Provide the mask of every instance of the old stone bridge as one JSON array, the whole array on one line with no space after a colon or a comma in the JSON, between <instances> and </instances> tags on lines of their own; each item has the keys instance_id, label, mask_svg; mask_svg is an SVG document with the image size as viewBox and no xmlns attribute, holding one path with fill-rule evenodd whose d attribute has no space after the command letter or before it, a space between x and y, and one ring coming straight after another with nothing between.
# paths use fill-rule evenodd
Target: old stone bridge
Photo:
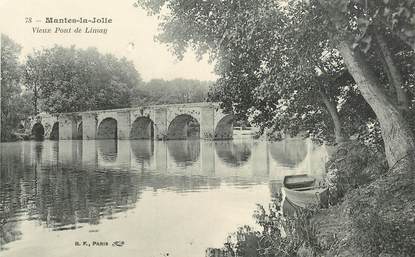
<instances>
[{"instance_id":1,"label":"old stone bridge","mask_svg":"<svg viewBox=\"0 0 415 257\"><path fill-rule=\"evenodd\" d=\"M233 134L233 115L224 113L220 108L218 103L188 103L184 104L155 105L121 109L91 111L75 113L43 114L30 118L26 124L26 130L36 138L41 138L65 140L78 139L90 140L97 139L156 139L160 140L179 139L231 139Z\"/></svg>"}]
</instances>

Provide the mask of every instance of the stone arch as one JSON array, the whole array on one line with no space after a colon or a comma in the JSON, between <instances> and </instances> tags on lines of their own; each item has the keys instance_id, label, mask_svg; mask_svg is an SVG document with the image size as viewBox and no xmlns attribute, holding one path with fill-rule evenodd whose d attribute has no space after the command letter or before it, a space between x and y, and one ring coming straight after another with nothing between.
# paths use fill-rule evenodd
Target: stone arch
<instances>
[{"instance_id":1,"label":"stone arch","mask_svg":"<svg viewBox=\"0 0 415 257\"><path fill-rule=\"evenodd\" d=\"M54 140L59 140L59 122L55 122L52 127L50 134L49 139Z\"/></svg>"},{"instance_id":2,"label":"stone arch","mask_svg":"<svg viewBox=\"0 0 415 257\"><path fill-rule=\"evenodd\" d=\"M270 143L269 148L270 153L271 157L281 165L292 168L296 167L300 163L306 158L307 154L307 143L303 140L294 140L286 139L282 141L274 142Z\"/></svg>"},{"instance_id":3,"label":"stone arch","mask_svg":"<svg viewBox=\"0 0 415 257\"><path fill-rule=\"evenodd\" d=\"M113 118L109 117L104 119L100 122L100 123L98 127L97 134L97 139L117 139L118 137L118 135L117 120Z\"/></svg>"},{"instance_id":4,"label":"stone arch","mask_svg":"<svg viewBox=\"0 0 415 257\"><path fill-rule=\"evenodd\" d=\"M136 118L131 127L130 138L133 139L153 139L154 137L154 123L150 118L143 116Z\"/></svg>"},{"instance_id":5,"label":"stone arch","mask_svg":"<svg viewBox=\"0 0 415 257\"><path fill-rule=\"evenodd\" d=\"M167 135L167 139L183 140L190 139L199 139L200 137L200 124L197 119L192 116L188 114L183 114L176 116L170 123L168 129Z\"/></svg>"},{"instance_id":6,"label":"stone arch","mask_svg":"<svg viewBox=\"0 0 415 257\"><path fill-rule=\"evenodd\" d=\"M225 141L215 141L215 149L218 156L226 165L233 167L239 167L247 163L251 155L251 144L247 142L243 142Z\"/></svg>"},{"instance_id":7,"label":"stone arch","mask_svg":"<svg viewBox=\"0 0 415 257\"><path fill-rule=\"evenodd\" d=\"M214 138L217 139L232 139L233 137L233 124L234 116L232 115L226 115L218 122L215 128L215 134Z\"/></svg>"},{"instance_id":8,"label":"stone arch","mask_svg":"<svg viewBox=\"0 0 415 257\"><path fill-rule=\"evenodd\" d=\"M44 126L39 122L38 122L33 125L31 132L32 137L36 140L40 140L44 139L45 131Z\"/></svg>"},{"instance_id":9,"label":"stone arch","mask_svg":"<svg viewBox=\"0 0 415 257\"><path fill-rule=\"evenodd\" d=\"M76 139L83 139L83 122L81 121L78 126L77 129L77 135Z\"/></svg>"}]
</instances>

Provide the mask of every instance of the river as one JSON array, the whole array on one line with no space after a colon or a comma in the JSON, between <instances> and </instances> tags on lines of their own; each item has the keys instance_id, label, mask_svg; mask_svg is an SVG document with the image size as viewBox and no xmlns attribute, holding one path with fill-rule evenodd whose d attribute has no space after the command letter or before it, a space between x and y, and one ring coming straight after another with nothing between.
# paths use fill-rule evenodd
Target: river
<instances>
[{"instance_id":1,"label":"river","mask_svg":"<svg viewBox=\"0 0 415 257\"><path fill-rule=\"evenodd\" d=\"M267 205L275 193L279 192L283 175L307 173L317 177L322 176L327 155L326 147L312 144L310 140L290 139L279 142L267 142L248 139L237 139L230 141L156 141L144 140L130 141L126 140L17 142L1 144L0 203L0 256L5 257L11 256L68 257L112 257L158 257L162 256L181 257L204 257L206 247L221 247L229 234L242 225L255 225L252 216L257 204Z\"/></svg>"}]
</instances>

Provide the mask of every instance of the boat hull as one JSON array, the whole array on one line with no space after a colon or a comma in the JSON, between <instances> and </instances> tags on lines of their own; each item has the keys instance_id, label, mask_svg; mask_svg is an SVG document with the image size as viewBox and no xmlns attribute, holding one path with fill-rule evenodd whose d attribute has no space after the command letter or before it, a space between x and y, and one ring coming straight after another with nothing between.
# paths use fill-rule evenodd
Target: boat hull
<instances>
[{"instance_id":1,"label":"boat hull","mask_svg":"<svg viewBox=\"0 0 415 257\"><path fill-rule=\"evenodd\" d=\"M293 205L303 208L305 208L309 207L313 205L317 205L322 207L326 207L327 205L328 188L318 188L307 190L302 191L290 189L285 187L282 188L283 197L288 199Z\"/></svg>"},{"instance_id":2,"label":"boat hull","mask_svg":"<svg viewBox=\"0 0 415 257\"><path fill-rule=\"evenodd\" d=\"M311 187L315 185L316 181L316 179L310 176L303 174L305 175L299 175L285 176L283 182L284 187L285 187L289 189L302 188Z\"/></svg>"}]
</instances>

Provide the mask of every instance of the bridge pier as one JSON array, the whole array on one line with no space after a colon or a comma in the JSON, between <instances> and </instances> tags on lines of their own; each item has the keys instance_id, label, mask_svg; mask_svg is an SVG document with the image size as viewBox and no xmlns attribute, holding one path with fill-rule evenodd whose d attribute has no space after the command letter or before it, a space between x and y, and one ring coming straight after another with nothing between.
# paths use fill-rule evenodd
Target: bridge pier
<instances>
[{"instance_id":1,"label":"bridge pier","mask_svg":"<svg viewBox=\"0 0 415 257\"><path fill-rule=\"evenodd\" d=\"M82 129L83 136L83 140L92 140L96 139L97 127L97 115L94 113L83 113L82 116L82 121L83 131Z\"/></svg>"},{"instance_id":2,"label":"bridge pier","mask_svg":"<svg viewBox=\"0 0 415 257\"><path fill-rule=\"evenodd\" d=\"M77 132L77 125L76 118L72 115L65 115L61 114L58 119L59 125L59 140L71 140L76 138Z\"/></svg>"},{"instance_id":3,"label":"bridge pier","mask_svg":"<svg viewBox=\"0 0 415 257\"><path fill-rule=\"evenodd\" d=\"M165 140L167 137L168 126L167 121L167 109L165 108L157 108L155 111L154 124L155 130L154 128L154 133L155 139L160 140Z\"/></svg>"},{"instance_id":4,"label":"bridge pier","mask_svg":"<svg viewBox=\"0 0 415 257\"><path fill-rule=\"evenodd\" d=\"M131 126L130 117L130 112L128 111L124 111L122 112L117 112L117 123L118 135L118 139L129 139L130 137Z\"/></svg>"},{"instance_id":5,"label":"bridge pier","mask_svg":"<svg viewBox=\"0 0 415 257\"><path fill-rule=\"evenodd\" d=\"M203 107L201 108L200 117L200 138L210 140L214 139L215 134L214 119L215 121L214 114L215 116L214 110L212 107Z\"/></svg>"}]
</instances>

